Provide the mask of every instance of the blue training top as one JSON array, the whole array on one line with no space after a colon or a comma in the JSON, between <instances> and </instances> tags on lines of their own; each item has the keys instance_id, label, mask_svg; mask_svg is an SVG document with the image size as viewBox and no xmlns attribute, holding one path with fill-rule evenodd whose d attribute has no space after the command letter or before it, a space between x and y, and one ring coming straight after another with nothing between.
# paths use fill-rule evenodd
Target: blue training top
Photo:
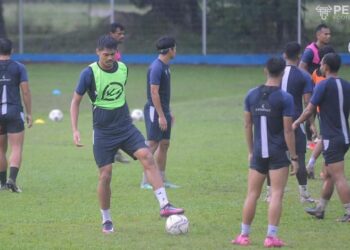
<instances>
[{"instance_id":1,"label":"blue training top","mask_svg":"<svg viewBox=\"0 0 350 250\"><path fill-rule=\"evenodd\" d=\"M276 153L287 150L284 135L283 117L293 117L294 112L293 97L288 93L282 90L278 87L261 85L263 86L251 89L248 93L245 99L245 111L251 113L253 121L254 131L254 143L253 154L258 155L263 158L267 158Z\"/></svg>"},{"instance_id":2,"label":"blue training top","mask_svg":"<svg viewBox=\"0 0 350 250\"><path fill-rule=\"evenodd\" d=\"M295 113L293 117L295 121L301 114L303 110L303 95L309 93L311 94L313 90L313 86L311 78L305 71L301 70L295 66L287 65L284 72L281 85L281 89L289 93L293 96L295 108Z\"/></svg>"},{"instance_id":3,"label":"blue training top","mask_svg":"<svg viewBox=\"0 0 350 250\"><path fill-rule=\"evenodd\" d=\"M340 78L330 77L320 82L315 88L314 93L311 99L311 103L316 106L320 106L320 131L323 139L330 139L336 137L344 137L344 144L349 144L349 124L348 122L350 106L350 84L346 81Z\"/></svg>"},{"instance_id":4,"label":"blue training top","mask_svg":"<svg viewBox=\"0 0 350 250\"><path fill-rule=\"evenodd\" d=\"M149 66L147 76L147 104L151 106L154 106L151 95L151 85L159 85L159 92L161 104L164 113L169 113L170 111L171 84L170 86L171 75L169 65L165 64L161 60L157 58L157 59L153 61L151 65Z\"/></svg>"},{"instance_id":5,"label":"blue training top","mask_svg":"<svg viewBox=\"0 0 350 250\"><path fill-rule=\"evenodd\" d=\"M12 60L0 60L0 87L1 107L0 111L2 115L6 114L15 110L18 111L23 111L23 108L21 100L20 88L20 84L24 82L28 82L28 78L26 69L24 65L16 61Z\"/></svg>"}]
</instances>

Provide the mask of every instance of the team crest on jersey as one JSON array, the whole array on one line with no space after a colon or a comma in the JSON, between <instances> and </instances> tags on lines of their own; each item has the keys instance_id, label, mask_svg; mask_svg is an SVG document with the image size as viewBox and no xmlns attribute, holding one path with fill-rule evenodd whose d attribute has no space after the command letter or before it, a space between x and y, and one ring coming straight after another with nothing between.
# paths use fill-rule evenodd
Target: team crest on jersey
<instances>
[{"instance_id":1,"label":"team crest on jersey","mask_svg":"<svg viewBox=\"0 0 350 250\"><path fill-rule=\"evenodd\" d=\"M118 99L122 94L124 92L124 88L123 84L116 82L111 82L103 90L101 99L107 101L114 101Z\"/></svg>"}]
</instances>

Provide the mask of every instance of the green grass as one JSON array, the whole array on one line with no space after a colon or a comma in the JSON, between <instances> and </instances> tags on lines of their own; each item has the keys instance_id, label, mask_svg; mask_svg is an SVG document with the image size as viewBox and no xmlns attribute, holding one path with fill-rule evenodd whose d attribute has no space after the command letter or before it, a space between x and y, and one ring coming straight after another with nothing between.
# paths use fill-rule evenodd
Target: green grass
<instances>
[{"instance_id":1,"label":"green grass","mask_svg":"<svg viewBox=\"0 0 350 250\"><path fill-rule=\"evenodd\" d=\"M186 209L186 214L190 221L190 233L182 236L170 236L164 231L165 221L158 216L159 208L152 192L139 189L142 171L138 161L127 165L115 165L112 183L112 214L118 232L107 236L102 234L100 228L101 221L96 193L97 171L92 154L90 104L85 96L79 122L84 148L73 147L69 116L70 100L81 70L86 65L66 64L27 64L33 97L33 119L42 118L47 122L26 130L23 166L17 180L23 190L22 194L0 192L0 249L236 249L229 242L240 230L242 204L246 194L247 152L243 134L242 103L248 89L265 81L262 68L172 65L172 108L176 118L168 161L168 178L183 188L168 191L168 196L173 203ZM336 195L331 201L324 221L314 221L304 213L298 197L296 181L294 177L289 180L280 227L280 235L292 249L346 249L350 230L348 225L335 223L335 219L343 213L342 207ZM145 101L145 78L147 66L130 65L129 80L127 86L127 97L130 108L142 108ZM258 206L252 234L253 245L249 249L260 249L266 232L266 204L261 201ZM50 122L46 116L52 108L61 108L66 116L61 123ZM321 185L320 180L310 181L310 188L313 195L317 198ZM50 92L58 87L63 95L53 97ZM344 68L341 74L350 80L349 68ZM136 124L144 133L144 123Z\"/></svg>"}]
</instances>

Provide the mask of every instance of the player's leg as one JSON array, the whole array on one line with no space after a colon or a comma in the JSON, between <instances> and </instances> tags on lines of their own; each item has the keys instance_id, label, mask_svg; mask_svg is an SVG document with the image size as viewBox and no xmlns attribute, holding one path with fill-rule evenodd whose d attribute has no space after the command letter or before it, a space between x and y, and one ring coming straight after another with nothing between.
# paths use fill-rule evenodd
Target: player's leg
<instances>
[{"instance_id":1,"label":"player's leg","mask_svg":"<svg viewBox=\"0 0 350 250\"><path fill-rule=\"evenodd\" d=\"M0 190L3 190L7 189L6 183L7 179L7 161L6 157L7 147L7 135L5 134L0 134ZM0 131L1 133L1 128Z\"/></svg>"},{"instance_id":2,"label":"player's leg","mask_svg":"<svg viewBox=\"0 0 350 250\"><path fill-rule=\"evenodd\" d=\"M143 174L142 179L140 187L143 189L152 189L152 187L148 180L147 181L147 177L144 171ZM158 142L153 140L149 140L148 142L147 140L147 145L148 145L150 150L153 155L155 151L156 151L158 146Z\"/></svg>"},{"instance_id":3,"label":"player's leg","mask_svg":"<svg viewBox=\"0 0 350 250\"><path fill-rule=\"evenodd\" d=\"M99 176L97 190L98 197L101 211L102 219L102 231L105 233L110 233L114 232L114 230L111 216L110 211L111 189L110 184L111 184L112 174L112 164L108 164L101 167L99 167Z\"/></svg>"},{"instance_id":4,"label":"player's leg","mask_svg":"<svg viewBox=\"0 0 350 250\"><path fill-rule=\"evenodd\" d=\"M299 168L297 173L296 176L299 186L300 201L303 203L307 202L308 203L312 203L315 201L314 200L309 193L307 185L307 173L305 165L305 153L298 153L298 160Z\"/></svg>"},{"instance_id":5,"label":"player's leg","mask_svg":"<svg viewBox=\"0 0 350 250\"><path fill-rule=\"evenodd\" d=\"M231 241L233 244L245 246L250 244L250 240L249 238L251 225L254 218L257 204L257 200L259 199L266 175L268 171L268 160L265 160L260 157L253 155L250 164L251 165L248 174L248 186L246 198L244 203L242 215L241 232L235 239Z\"/></svg>"},{"instance_id":6,"label":"player's leg","mask_svg":"<svg viewBox=\"0 0 350 250\"><path fill-rule=\"evenodd\" d=\"M24 131L17 133L8 133L8 141L11 148L11 152L9 158L10 171L8 180L7 181L7 187L13 192L20 193L21 189L17 186L16 182L18 173L21 165L22 160L22 156L24 137Z\"/></svg>"},{"instance_id":7,"label":"player's leg","mask_svg":"<svg viewBox=\"0 0 350 250\"><path fill-rule=\"evenodd\" d=\"M285 187L287 182L289 170L287 166L276 169L271 169L269 172L271 183L271 197L268 212L268 227L267 236L264 242L265 247L280 247L284 245L284 242L277 238L278 227L282 211L282 204L284 192Z\"/></svg>"},{"instance_id":8,"label":"player's leg","mask_svg":"<svg viewBox=\"0 0 350 250\"><path fill-rule=\"evenodd\" d=\"M163 180L164 184L166 188L179 188L179 186L172 183L167 179L165 174L166 170L167 156L168 149L170 144L170 140L168 139L162 139L160 141L156 151L154 154L155 160L158 167Z\"/></svg>"},{"instance_id":9,"label":"player's leg","mask_svg":"<svg viewBox=\"0 0 350 250\"><path fill-rule=\"evenodd\" d=\"M139 160L143 167L145 175L152 186L156 197L159 203L161 209L159 214L163 217L167 217L173 214L180 214L184 213L184 209L175 207L170 204L168 200L161 176L155 162L152 154L149 148L145 143L144 137L136 127L132 127L129 131L130 135L127 140L123 142L122 147L123 150L135 159Z\"/></svg>"},{"instance_id":10,"label":"player's leg","mask_svg":"<svg viewBox=\"0 0 350 250\"><path fill-rule=\"evenodd\" d=\"M316 162L322 151L323 146L322 145L322 141L320 138L317 142L315 147L308 162L306 169L307 169L308 178L311 179L315 179L315 175L314 172Z\"/></svg>"},{"instance_id":11,"label":"player's leg","mask_svg":"<svg viewBox=\"0 0 350 250\"><path fill-rule=\"evenodd\" d=\"M328 167L324 167L323 171L324 175L324 179L321 191L321 195L319 200L316 206L312 208L306 208L305 211L309 214L313 216L318 219L323 219L324 217L326 207L328 203L332 196L334 189L334 184L333 180L327 170Z\"/></svg>"},{"instance_id":12,"label":"player's leg","mask_svg":"<svg viewBox=\"0 0 350 250\"><path fill-rule=\"evenodd\" d=\"M134 156L138 159L144 168L144 172L149 182L152 186L156 197L159 203L161 209L159 214L163 217L167 217L174 214L183 214L185 210L181 208L177 208L170 204L168 200L167 196L160 173L157 167L151 152L148 147L143 147L134 152Z\"/></svg>"},{"instance_id":13,"label":"player's leg","mask_svg":"<svg viewBox=\"0 0 350 250\"><path fill-rule=\"evenodd\" d=\"M344 173L344 161L340 161L342 162L338 162L331 164L327 166L336 188L339 197L343 205L345 210L345 214L344 217L340 218L339 221L344 222L350 222L350 188Z\"/></svg>"},{"instance_id":14,"label":"player's leg","mask_svg":"<svg viewBox=\"0 0 350 250\"><path fill-rule=\"evenodd\" d=\"M249 245L250 243L249 234L250 236L250 228L254 218L256 210L257 202L260 196L266 175L267 174L259 172L255 169L250 168L248 175L248 188L246 197L243 208L242 217L241 232L232 242L233 244L240 245Z\"/></svg>"}]
</instances>

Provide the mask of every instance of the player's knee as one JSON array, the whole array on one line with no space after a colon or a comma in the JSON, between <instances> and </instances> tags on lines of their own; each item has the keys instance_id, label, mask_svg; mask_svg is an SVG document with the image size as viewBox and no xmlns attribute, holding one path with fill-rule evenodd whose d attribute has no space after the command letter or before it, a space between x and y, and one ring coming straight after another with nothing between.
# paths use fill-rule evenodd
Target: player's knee
<instances>
[{"instance_id":1,"label":"player's knee","mask_svg":"<svg viewBox=\"0 0 350 250\"><path fill-rule=\"evenodd\" d=\"M161 141L159 144L159 146L160 150L165 151L167 151L169 147L170 143L169 141Z\"/></svg>"}]
</instances>

